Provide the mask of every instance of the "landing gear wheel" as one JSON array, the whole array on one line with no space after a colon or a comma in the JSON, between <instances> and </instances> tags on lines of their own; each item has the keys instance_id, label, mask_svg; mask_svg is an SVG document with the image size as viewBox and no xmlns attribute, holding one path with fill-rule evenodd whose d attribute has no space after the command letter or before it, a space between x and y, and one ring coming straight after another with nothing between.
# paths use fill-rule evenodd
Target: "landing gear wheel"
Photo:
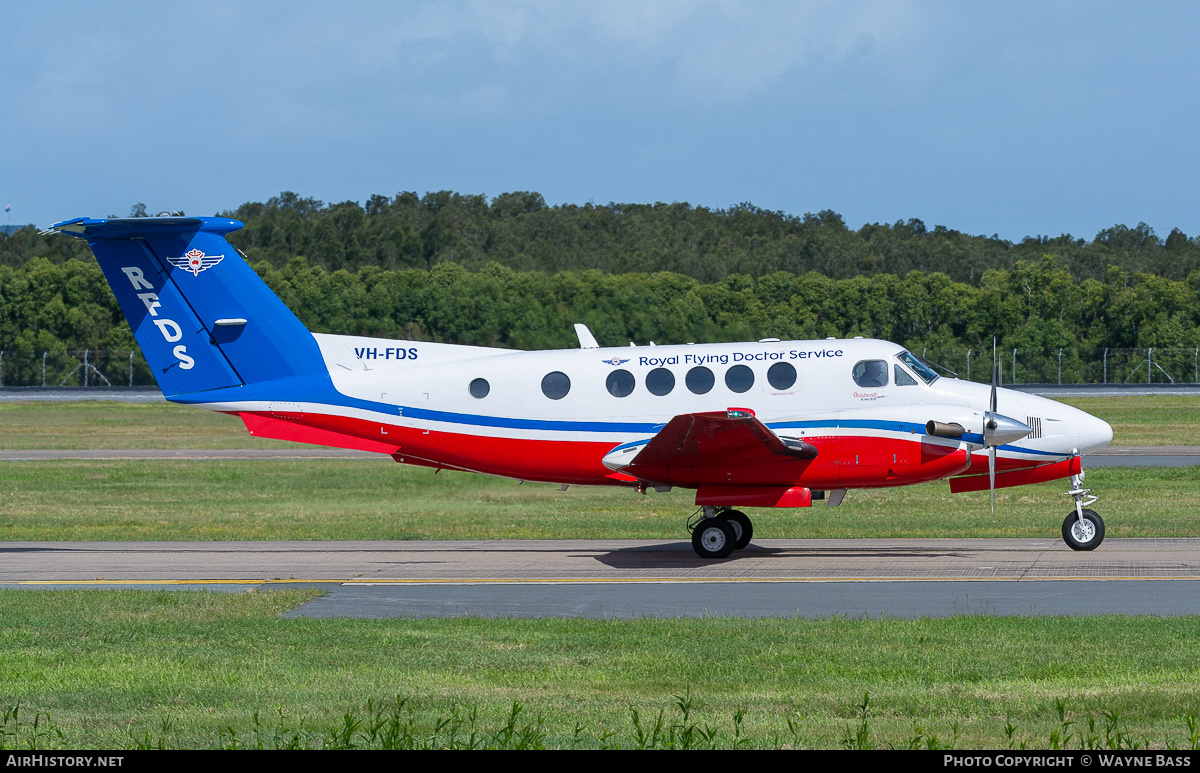
<instances>
[{"instance_id":1,"label":"landing gear wheel","mask_svg":"<svg viewBox=\"0 0 1200 773\"><path fill-rule=\"evenodd\" d=\"M1095 511L1084 509L1082 522L1078 517L1077 513L1073 511L1064 520L1062 528L1062 535L1065 542L1071 549L1078 551L1090 551L1099 546L1105 537L1105 529L1103 521Z\"/></svg>"},{"instance_id":2,"label":"landing gear wheel","mask_svg":"<svg viewBox=\"0 0 1200 773\"><path fill-rule=\"evenodd\" d=\"M753 530L751 520L743 512L736 510L727 510L720 513L717 517L728 521L733 530L734 536L734 549L741 550L748 546L752 538Z\"/></svg>"},{"instance_id":3,"label":"landing gear wheel","mask_svg":"<svg viewBox=\"0 0 1200 773\"><path fill-rule=\"evenodd\" d=\"M695 551L699 557L707 559L719 559L727 557L734 550L736 540L734 530L730 522L722 518L705 518L692 530L692 543Z\"/></svg>"}]
</instances>

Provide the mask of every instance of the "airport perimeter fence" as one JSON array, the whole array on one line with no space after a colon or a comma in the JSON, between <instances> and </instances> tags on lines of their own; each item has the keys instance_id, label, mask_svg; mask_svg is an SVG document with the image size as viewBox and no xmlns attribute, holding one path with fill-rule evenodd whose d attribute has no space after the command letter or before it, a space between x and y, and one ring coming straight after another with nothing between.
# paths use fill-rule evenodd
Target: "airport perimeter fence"
<instances>
[{"instance_id":1,"label":"airport perimeter fence","mask_svg":"<svg viewBox=\"0 0 1200 773\"><path fill-rule=\"evenodd\" d=\"M1062 347L1050 349L1005 348L996 350L996 359L1004 385L1037 384L1149 384L1200 383L1200 348L1183 348L1083 349ZM993 351L956 347L930 348L913 351L939 367L938 372L968 380L986 383L992 379Z\"/></svg>"},{"instance_id":2,"label":"airport perimeter fence","mask_svg":"<svg viewBox=\"0 0 1200 773\"><path fill-rule=\"evenodd\" d=\"M0 350L0 387L60 387L155 386L156 382L141 352L136 350L113 351L109 350L88 350L44 351L32 355Z\"/></svg>"},{"instance_id":3,"label":"airport perimeter fence","mask_svg":"<svg viewBox=\"0 0 1200 773\"><path fill-rule=\"evenodd\" d=\"M1005 385L1035 384L1147 384L1200 383L1200 348L1082 349L1064 347L1052 349L1003 349L996 352ZM137 386L155 386L156 382L141 352L136 350L113 351L109 350L47 351L30 355L0 350L0 387L29 386L58 387ZM992 352L959 347L915 347L914 352L934 364L940 374L983 383L991 382Z\"/></svg>"}]
</instances>

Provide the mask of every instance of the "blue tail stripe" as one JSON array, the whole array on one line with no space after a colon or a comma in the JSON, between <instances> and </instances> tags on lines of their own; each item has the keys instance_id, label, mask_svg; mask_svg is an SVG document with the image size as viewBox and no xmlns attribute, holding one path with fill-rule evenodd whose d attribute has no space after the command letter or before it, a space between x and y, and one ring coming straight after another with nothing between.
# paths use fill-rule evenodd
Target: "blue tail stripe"
<instances>
[{"instance_id":1,"label":"blue tail stripe","mask_svg":"<svg viewBox=\"0 0 1200 773\"><path fill-rule=\"evenodd\" d=\"M168 277L162 265L140 240L92 241L92 250L121 307L161 389L167 395L210 390L242 383L222 353L210 345L207 332Z\"/></svg>"},{"instance_id":2,"label":"blue tail stripe","mask_svg":"<svg viewBox=\"0 0 1200 773\"><path fill-rule=\"evenodd\" d=\"M184 243L173 237L148 237L148 245L168 267L169 279L187 300L211 336L214 345L224 352L246 384L327 372L315 339L222 236L202 231ZM192 251L201 252L201 265L212 260L208 267L192 271L177 264ZM247 324L217 327L216 320L245 319Z\"/></svg>"},{"instance_id":3,"label":"blue tail stripe","mask_svg":"<svg viewBox=\"0 0 1200 773\"><path fill-rule=\"evenodd\" d=\"M169 397L241 385L312 376L329 380L318 345L311 334L224 238L224 234L242 227L240 222L226 218L172 217L100 220L80 218L51 226L62 233L87 239L165 395Z\"/></svg>"}]
</instances>

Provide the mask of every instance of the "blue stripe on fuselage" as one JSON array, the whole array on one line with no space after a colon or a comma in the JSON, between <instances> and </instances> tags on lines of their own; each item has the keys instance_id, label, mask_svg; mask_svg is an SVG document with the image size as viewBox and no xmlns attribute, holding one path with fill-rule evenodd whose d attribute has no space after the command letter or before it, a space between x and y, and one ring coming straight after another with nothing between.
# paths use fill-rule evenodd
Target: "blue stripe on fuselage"
<instances>
[{"instance_id":1,"label":"blue stripe on fuselage","mask_svg":"<svg viewBox=\"0 0 1200 773\"><path fill-rule=\"evenodd\" d=\"M328 376L317 375L252 384L174 396L169 399L175 402L200 406L207 403L270 402L311 403L359 409L388 416L403 417L426 421L503 429L516 429L555 432L620 433L640 435L655 435L666 423L584 421L512 418L459 413L388 404L346 396L336 390ZM877 420L815 420L776 422L766 424L773 431L792 429L866 429L923 436L927 434L923 424ZM1005 445L999 448L1013 452L1061 457L1064 454Z\"/></svg>"}]
</instances>

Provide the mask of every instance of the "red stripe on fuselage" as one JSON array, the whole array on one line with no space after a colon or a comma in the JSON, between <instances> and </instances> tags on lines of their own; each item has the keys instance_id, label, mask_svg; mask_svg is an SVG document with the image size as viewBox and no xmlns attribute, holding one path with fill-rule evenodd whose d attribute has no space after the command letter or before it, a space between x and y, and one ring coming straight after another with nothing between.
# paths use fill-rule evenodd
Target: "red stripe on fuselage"
<instances>
[{"instance_id":1,"label":"red stripe on fuselage","mask_svg":"<svg viewBox=\"0 0 1200 773\"><path fill-rule=\"evenodd\" d=\"M257 435L283 438L294 441L391 453L399 460L408 455L421 459L420 464L445 466L518 479L580 485L629 485L601 464L601 459L616 445L610 441L521 439L428 430L335 415L304 413L241 412L242 417ZM853 436L807 437L819 452L816 459L800 460L782 456L777 464L685 470L671 468L670 485L693 488L705 483L725 485L798 485L815 489L889 487L935 480L967 471L968 453L964 446L929 437L913 440L885 437Z\"/></svg>"},{"instance_id":2,"label":"red stripe on fuselage","mask_svg":"<svg viewBox=\"0 0 1200 773\"><path fill-rule=\"evenodd\" d=\"M357 450L386 454L393 454L399 447L398 443L389 441L388 436L380 432L379 439L370 439L343 432L300 423L297 419L284 417L303 417L307 414L265 413L242 412L238 414L252 436Z\"/></svg>"},{"instance_id":3,"label":"red stripe on fuselage","mask_svg":"<svg viewBox=\"0 0 1200 773\"><path fill-rule=\"evenodd\" d=\"M629 485L614 476L599 460L616 444L609 442L585 442L569 440L533 440L471 435L408 427L342 416L306 413L241 412L243 419L258 435L329 446L367 450L392 454L399 460L408 455L419 458L423 466L445 466L524 480L581 485Z\"/></svg>"}]
</instances>

